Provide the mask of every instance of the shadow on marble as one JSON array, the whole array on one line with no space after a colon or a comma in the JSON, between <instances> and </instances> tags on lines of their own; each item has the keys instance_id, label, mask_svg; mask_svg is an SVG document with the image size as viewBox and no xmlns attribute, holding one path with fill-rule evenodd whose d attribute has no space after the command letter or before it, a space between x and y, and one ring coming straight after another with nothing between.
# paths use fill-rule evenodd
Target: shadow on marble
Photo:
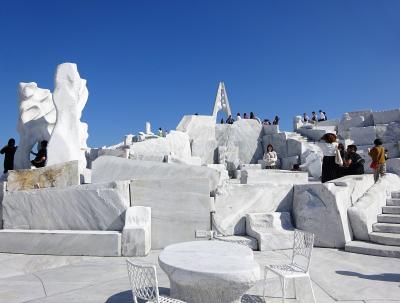
<instances>
[{"instance_id":1,"label":"shadow on marble","mask_svg":"<svg viewBox=\"0 0 400 303\"><path fill-rule=\"evenodd\" d=\"M372 280L390 282L400 282L400 274L394 273L386 273L374 275L368 275L350 271L336 271L337 274L348 276L359 277L357 278Z\"/></svg>"},{"instance_id":2,"label":"shadow on marble","mask_svg":"<svg viewBox=\"0 0 400 303\"><path fill-rule=\"evenodd\" d=\"M127 290L116 294L109 297L105 303L114 303L129 302L133 302L133 297L132 292L131 290ZM159 287L159 294L163 296L169 296L170 292L169 288ZM138 298L138 303L146 303L146 301ZM253 301L246 301L246 303L249 302L253 302ZM254 302L258 302L259 301L255 301Z\"/></svg>"}]
</instances>

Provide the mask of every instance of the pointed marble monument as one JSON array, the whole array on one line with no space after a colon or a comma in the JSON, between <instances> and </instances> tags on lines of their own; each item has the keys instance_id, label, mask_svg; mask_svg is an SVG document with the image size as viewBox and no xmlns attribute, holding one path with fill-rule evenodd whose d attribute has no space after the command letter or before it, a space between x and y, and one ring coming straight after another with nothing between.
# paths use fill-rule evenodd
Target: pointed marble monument
<instances>
[{"instance_id":1,"label":"pointed marble monument","mask_svg":"<svg viewBox=\"0 0 400 303\"><path fill-rule=\"evenodd\" d=\"M15 157L14 164L15 169L27 169L31 168L30 157L30 152L36 143L38 143L43 140L49 140L56 121L56 110L53 101L51 92L47 89L39 88L35 82L25 83L21 82L19 85L19 111L18 130L20 137L20 142L19 142Z\"/></svg>"},{"instance_id":2,"label":"pointed marble monument","mask_svg":"<svg viewBox=\"0 0 400 303\"><path fill-rule=\"evenodd\" d=\"M224 82L220 82L219 85L214 105L213 114L212 116L216 118L219 111L221 111L221 110L227 114L227 116L232 115L228 99L227 93L225 87Z\"/></svg>"},{"instance_id":3,"label":"pointed marble monument","mask_svg":"<svg viewBox=\"0 0 400 303\"><path fill-rule=\"evenodd\" d=\"M88 127L87 124L80 121L83 109L85 107L88 97L88 90L86 86L86 80L81 78L78 72L77 65L72 63L63 63L58 66L55 77L55 89L53 95L53 99L57 112L57 121L50 139L48 149L48 158L47 165L56 164L75 160L79 161L80 172L86 168L85 151L87 147L86 142L88 135L87 131Z\"/></svg>"}]
</instances>

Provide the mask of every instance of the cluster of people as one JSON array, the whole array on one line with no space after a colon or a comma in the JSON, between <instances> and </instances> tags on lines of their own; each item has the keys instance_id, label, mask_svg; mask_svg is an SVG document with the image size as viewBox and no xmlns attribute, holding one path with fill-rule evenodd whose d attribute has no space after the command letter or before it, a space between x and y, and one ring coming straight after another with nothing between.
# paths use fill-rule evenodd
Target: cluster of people
<instances>
[{"instance_id":1,"label":"cluster of people","mask_svg":"<svg viewBox=\"0 0 400 303\"><path fill-rule=\"evenodd\" d=\"M237 113L236 118L236 120L231 116L233 115L229 115L225 121L224 121L223 117L221 120L221 124L225 124L223 123L229 124L233 124L235 121L238 121L242 119L252 119L257 120L260 124L267 125L278 125L280 119L277 115L272 122L268 119L264 119L261 123L261 119L256 116L253 112L250 112L249 116L247 116L247 113L243 113L243 118L240 113Z\"/></svg>"},{"instance_id":2,"label":"cluster of people","mask_svg":"<svg viewBox=\"0 0 400 303\"><path fill-rule=\"evenodd\" d=\"M17 150L16 142L14 138L10 138L7 145L0 150L0 154L4 154L4 169L3 173L6 174L10 170L14 170L14 157ZM37 153L31 151L31 154L35 155L35 158L31 162L32 165L37 168L45 166L47 159L47 149L48 141L44 140L40 142L40 147Z\"/></svg>"},{"instance_id":3,"label":"cluster of people","mask_svg":"<svg viewBox=\"0 0 400 303\"><path fill-rule=\"evenodd\" d=\"M317 117L317 113L314 111L312 112L311 117L311 118L306 114L308 113L303 113L303 116L302 121L305 123L315 123L328 120L327 115L325 111L319 110L319 113Z\"/></svg>"},{"instance_id":4,"label":"cluster of people","mask_svg":"<svg viewBox=\"0 0 400 303\"><path fill-rule=\"evenodd\" d=\"M329 133L320 138L326 143L321 145L322 150L324 155L322 165L322 175L321 179L322 183L348 175L359 175L364 174L364 168L365 160L357 152L357 146L353 144L352 145L348 145L346 151L343 143L336 144L337 138L335 134ZM374 147L368 150L368 153L372 160L371 167L373 171L375 183L386 173L386 168L387 152L382 145L384 143L379 139L374 140Z\"/></svg>"}]
</instances>

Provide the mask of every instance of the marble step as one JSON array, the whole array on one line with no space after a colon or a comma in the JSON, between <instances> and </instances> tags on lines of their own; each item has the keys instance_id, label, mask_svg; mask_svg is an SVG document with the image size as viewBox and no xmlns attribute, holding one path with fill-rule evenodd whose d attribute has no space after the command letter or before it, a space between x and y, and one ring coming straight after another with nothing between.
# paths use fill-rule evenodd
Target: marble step
<instances>
[{"instance_id":1,"label":"marble step","mask_svg":"<svg viewBox=\"0 0 400 303\"><path fill-rule=\"evenodd\" d=\"M391 197L396 199L400 199L400 191L396 191L391 193Z\"/></svg>"},{"instance_id":2,"label":"marble step","mask_svg":"<svg viewBox=\"0 0 400 303\"><path fill-rule=\"evenodd\" d=\"M382 209L383 214L400 214L400 206L383 206Z\"/></svg>"},{"instance_id":3,"label":"marble step","mask_svg":"<svg viewBox=\"0 0 400 303\"><path fill-rule=\"evenodd\" d=\"M4 229L0 231L0 252L5 253L16 253L29 254L50 255L105 256L121 256L121 233L116 231L99 231L77 230L34 230L12 229Z\"/></svg>"},{"instance_id":4,"label":"marble step","mask_svg":"<svg viewBox=\"0 0 400 303\"><path fill-rule=\"evenodd\" d=\"M400 199L396 198L390 198L392 199L387 199L387 206L400 206Z\"/></svg>"},{"instance_id":5,"label":"marble step","mask_svg":"<svg viewBox=\"0 0 400 303\"><path fill-rule=\"evenodd\" d=\"M385 245L398 246L400 246L400 234L391 233L373 232L369 234L370 240L372 242Z\"/></svg>"},{"instance_id":6,"label":"marble step","mask_svg":"<svg viewBox=\"0 0 400 303\"><path fill-rule=\"evenodd\" d=\"M400 215L392 214L379 214L377 217L378 224L379 223L395 223L400 224Z\"/></svg>"},{"instance_id":7,"label":"marble step","mask_svg":"<svg viewBox=\"0 0 400 303\"><path fill-rule=\"evenodd\" d=\"M369 242L357 241L352 241L345 244L345 251L354 253L377 256L388 257L400 258L400 247L396 246L391 246L378 244Z\"/></svg>"},{"instance_id":8,"label":"marble step","mask_svg":"<svg viewBox=\"0 0 400 303\"><path fill-rule=\"evenodd\" d=\"M400 232L400 224L392 223L377 223L373 224L373 231L376 232L391 233L395 233L399 234Z\"/></svg>"}]
</instances>

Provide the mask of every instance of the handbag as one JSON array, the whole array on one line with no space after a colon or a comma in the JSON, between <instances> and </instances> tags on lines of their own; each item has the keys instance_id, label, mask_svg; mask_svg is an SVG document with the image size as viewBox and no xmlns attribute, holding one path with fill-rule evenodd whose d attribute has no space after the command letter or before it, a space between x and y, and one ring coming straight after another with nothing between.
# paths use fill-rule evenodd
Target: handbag
<instances>
[{"instance_id":1,"label":"handbag","mask_svg":"<svg viewBox=\"0 0 400 303\"><path fill-rule=\"evenodd\" d=\"M340 166L343 166L343 160L340 153L339 149L336 149L335 154L335 163Z\"/></svg>"},{"instance_id":2,"label":"handbag","mask_svg":"<svg viewBox=\"0 0 400 303\"><path fill-rule=\"evenodd\" d=\"M372 161L370 165L370 168L374 170L376 170L377 169L379 165L378 166L378 162L374 161Z\"/></svg>"}]
</instances>

